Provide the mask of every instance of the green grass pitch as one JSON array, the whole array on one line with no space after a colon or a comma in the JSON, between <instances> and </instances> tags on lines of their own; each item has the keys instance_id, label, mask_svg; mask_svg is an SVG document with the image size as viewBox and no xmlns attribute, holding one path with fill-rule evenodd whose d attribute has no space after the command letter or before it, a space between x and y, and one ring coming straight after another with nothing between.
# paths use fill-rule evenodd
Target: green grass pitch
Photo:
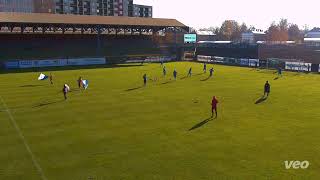
<instances>
[{"instance_id":1,"label":"green grass pitch","mask_svg":"<svg viewBox=\"0 0 320 180\"><path fill-rule=\"evenodd\" d=\"M52 71L54 78L54 86L50 85L48 81L36 81L40 72L32 72L0 74L0 95L3 100L0 104L0 179L7 180L90 180L202 180L225 179L244 179L248 180L263 179L281 180L288 179L320 179L320 76L315 74L300 74L292 72L285 72L283 77L275 80L276 75L273 71L215 65L215 76L207 80L208 73L202 75L202 64L185 62L165 64L168 72L166 78L162 78L162 70L159 64L136 64L105 68L72 70L56 69ZM306 169L286 169L283 162L288 160L310 161L310 166ZM219 101L219 118L206 121L211 115L210 101L214 94ZM271 95L266 101L255 104L263 92L263 85L267 79L271 83ZM87 91L78 91L76 80L80 76L91 81ZM68 100L64 101L61 91L64 83L69 84L73 90L68 96ZM149 81L147 87L142 87L144 72L151 79L158 78L158 81ZM177 69L179 77L177 81L171 81L173 68ZM193 78L183 78L191 65L193 69ZM13 125L15 121L18 128Z\"/></svg>"}]
</instances>

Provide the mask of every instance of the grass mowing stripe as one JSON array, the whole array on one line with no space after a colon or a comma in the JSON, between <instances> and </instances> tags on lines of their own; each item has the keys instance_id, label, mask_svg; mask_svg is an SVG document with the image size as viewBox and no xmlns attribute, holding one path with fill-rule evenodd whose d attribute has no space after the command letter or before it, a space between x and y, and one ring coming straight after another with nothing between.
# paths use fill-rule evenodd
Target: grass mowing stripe
<instances>
[{"instance_id":1,"label":"grass mowing stripe","mask_svg":"<svg viewBox=\"0 0 320 180\"><path fill-rule=\"evenodd\" d=\"M42 180L48 180L43 171L41 167L37 161L33 153L24 136L15 120L12 114L11 113L10 109L8 109L6 104L1 95L0 97L1 101L11 121L11 122L16 130L19 136L23 142L24 145L31 157L33 163L40 175Z\"/></svg>"}]
</instances>

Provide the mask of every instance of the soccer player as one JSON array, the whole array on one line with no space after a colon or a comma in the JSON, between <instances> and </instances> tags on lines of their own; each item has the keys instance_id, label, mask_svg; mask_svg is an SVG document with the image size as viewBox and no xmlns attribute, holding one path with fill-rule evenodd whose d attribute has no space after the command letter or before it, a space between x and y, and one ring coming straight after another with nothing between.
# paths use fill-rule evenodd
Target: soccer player
<instances>
[{"instance_id":1,"label":"soccer player","mask_svg":"<svg viewBox=\"0 0 320 180\"><path fill-rule=\"evenodd\" d=\"M206 73L207 69L207 64L205 62L203 68L204 73Z\"/></svg>"},{"instance_id":2,"label":"soccer player","mask_svg":"<svg viewBox=\"0 0 320 180\"><path fill-rule=\"evenodd\" d=\"M69 90L68 86L65 84L63 87L62 91L64 95L65 100L67 100L67 94Z\"/></svg>"},{"instance_id":3,"label":"soccer player","mask_svg":"<svg viewBox=\"0 0 320 180\"><path fill-rule=\"evenodd\" d=\"M192 69L191 66L188 72L188 77L191 77L192 75Z\"/></svg>"},{"instance_id":4,"label":"soccer player","mask_svg":"<svg viewBox=\"0 0 320 180\"><path fill-rule=\"evenodd\" d=\"M53 77L51 73L50 74L49 79L51 84L53 85Z\"/></svg>"},{"instance_id":5,"label":"soccer player","mask_svg":"<svg viewBox=\"0 0 320 180\"><path fill-rule=\"evenodd\" d=\"M78 81L78 85L79 89L83 86L83 81L82 77L79 77Z\"/></svg>"},{"instance_id":6,"label":"soccer player","mask_svg":"<svg viewBox=\"0 0 320 180\"><path fill-rule=\"evenodd\" d=\"M278 76L282 76L282 70L280 66L278 69Z\"/></svg>"},{"instance_id":7,"label":"soccer player","mask_svg":"<svg viewBox=\"0 0 320 180\"><path fill-rule=\"evenodd\" d=\"M266 94L268 98L270 91L270 85L268 81L267 80L264 86L264 97Z\"/></svg>"},{"instance_id":8,"label":"soccer player","mask_svg":"<svg viewBox=\"0 0 320 180\"><path fill-rule=\"evenodd\" d=\"M173 74L175 81L177 78L177 73L176 69L174 69Z\"/></svg>"},{"instance_id":9,"label":"soccer player","mask_svg":"<svg viewBox=\"0 0 320 180\"><path fill-rule=\"evenodd\" d=\"M163 75L166 76L166 68L167 67L163 66Z\"/></svg>"},{"instance_id":10,"label":"soccer player","mask_svg":"<svg viewBox=\"0 0 320 180\"><path fill-rule=\"evenodd\" d=\"M214 111L216 116L215 117L216 119L218 115L217 111L217 107L218 101L214 95L211 103L212 112L212 116L210 117L214 117L213 116Z\"/></svg>"},{"instance_id":11,"label":"soccer player","mask_svg":"<svg viewBox=\"0 0 320 180\"><path fill-rule=\"evenodd\" d=\"M214 69L212 68L210 68L209 72L210 70L210 77L214 76L213 75Z\"/></svg>"},{"instance_id":12,"label":"soccer player","mask_svg":"<svg viewBox=\"0 0 320 180\"><path fill-rule=\"evenodd\" d=\"M145 87L147 83L147 75L145 73L143 76L144 84Z\"/></svg>"}]
</instances>

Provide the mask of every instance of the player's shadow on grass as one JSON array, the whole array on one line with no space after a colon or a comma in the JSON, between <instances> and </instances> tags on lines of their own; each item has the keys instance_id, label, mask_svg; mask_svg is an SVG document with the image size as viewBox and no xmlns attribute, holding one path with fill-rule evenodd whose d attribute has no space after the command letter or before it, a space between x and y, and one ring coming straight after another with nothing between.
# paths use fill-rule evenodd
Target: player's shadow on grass
<instances>
[{"instance_id":1,"label":"player's shadow on grass","mask_svg":"<svg viewBox=\"0 0 320 180\"><path fill-rule=\"evenodd\" d=\"M193 74L193 76L199 76L204 74L206 73L196 73L198 74Z\"/></svg>"},{"instance_id":2,"label":"player's shadow on grass","mask_svg":"<svg viewBox=\"0 0 320 180\"><path fill-rule=\"evenodd\" d=\"M61 103L59 102L63 102L66 100L59 100L57 101L50 102L40 103L38 104L33 106L33 108L38 108L51 105L54 104Z\"/></svg>"},{"instance_id":3,"label":"player's shadow on grass","mask_svg":"<svg viewBox=\"0 0 320 180\"><path fill-rule=\"evenodd\" d=\"M208 123L208 122L213 120L213 117L209 117L211 118L208 118L197 124L188 130L189 131L191 131L199 128L203 126Z\"/></svg>"},{"instance_id":4,"label":"player's shadow on grass","mask_svg":"<svg viewBox=\"0 0 320 180\"><path fill-rule=\"evenodd\" d=\"M203 73L200 73L196 74L192 74L191 76L189 75L185 76L179 79L181 79L181 80L185 79L190 78L193 76L199 76L205 74Z\"/></svg>"},{"instance_id":5,"label":"player's shadow on grass","mask_svg":"<svg viewBox=\"0 0 320 180\"><path fill-rule=\"evenodd\" d=\"M162 85L169 84L174 82L175 81L171 80L169 81L168 81L161 83Z\"/></svg>"},{"instance_id":6,"label":"player's shadow on grass","mask_svg":"<svg viewBox=\"0 0 320 180\"><path fill-rule=\"evenodd\" d=\"M124 90L128 92L131 91L137 90L143 88L145 86L138 86L140 87L131 88L126 90Z\"/></svg>"},{"instance_id":7,"label":"player's shadow on grass","mask_svg":"<svg viewBox=\"0 0 320 180\"><path fill-rule=\"evenodd\" d=\"M280 79L280 77L276 77L276 78L273 79L276 80Z\"/></svg>"},{"instance_id":8,"label":"player's shadow on grass","mask_svg":"<svg viewBox=\"0 0 320 180\"><path fill-rule=\"evenodd\" d=\"M210 79L211 77L210 76L205 79L199 80L202 81L206 81Z\"/></svg>"},{"instance_id":9,"label":"player's shadow on grass","mask_svg":"<svg viewBox=\"0 0 320 180\"><path fill-rule=\"evenodd\" d=\"M43 86L45 85L23 85L18 87L23 87L21 88L26 87L31 87L29 88L34 87L38 87Z\"/></svg>"},{"instance_id":10,"label":"player's shadow on grass","mask_svg":"<svg viewBox=\"0 0 320 180\"><path fill-rule=\"evenodd\" d=\"M83 90L84 89L72 89L69 91L70 93L75 92L79 92Z\"/></svg>"},{"instance_id":11,"label":"player's shadow on grass","mask_svg":"<svg viewBox=\"0 0 320 180\"><path fill-rule=\"evenodd\" d=\"M72 89L68 92L70 93L81 92L85 90L83 89ZM57 91L57 94L61 94L63 92L61 91Z\"/></svg>"},{"instance_id":12,"label":"player's shadow on grass","mask_svg":"<svg viewBox=\"0 0 320 180\"><path fill-rule=\"evenodd\" d=\"M259 98L255 103L255 104L259 104L267 100L269 98L267 97L263 96Z\"/></svg>"}]
</instances>

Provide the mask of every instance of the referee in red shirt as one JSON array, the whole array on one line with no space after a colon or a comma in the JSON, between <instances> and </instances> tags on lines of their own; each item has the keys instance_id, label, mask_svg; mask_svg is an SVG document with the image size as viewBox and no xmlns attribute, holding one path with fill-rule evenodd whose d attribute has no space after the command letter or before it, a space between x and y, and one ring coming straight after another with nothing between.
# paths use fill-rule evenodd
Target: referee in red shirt
<instances>
[{"instance_id":1,"label":"referee in red shirt","mask_svg":"<svg viewBox=\"0 0 320 180\"><path fill-rule=\"evenodd\" d=\"M216 116L215 118L217 118L218 114L217 111L217 107L218 101L214 95L211 103L212 109L212 116L210 117L214 117L213 116L214 111Z\"/></svg>"}]
</instances>

